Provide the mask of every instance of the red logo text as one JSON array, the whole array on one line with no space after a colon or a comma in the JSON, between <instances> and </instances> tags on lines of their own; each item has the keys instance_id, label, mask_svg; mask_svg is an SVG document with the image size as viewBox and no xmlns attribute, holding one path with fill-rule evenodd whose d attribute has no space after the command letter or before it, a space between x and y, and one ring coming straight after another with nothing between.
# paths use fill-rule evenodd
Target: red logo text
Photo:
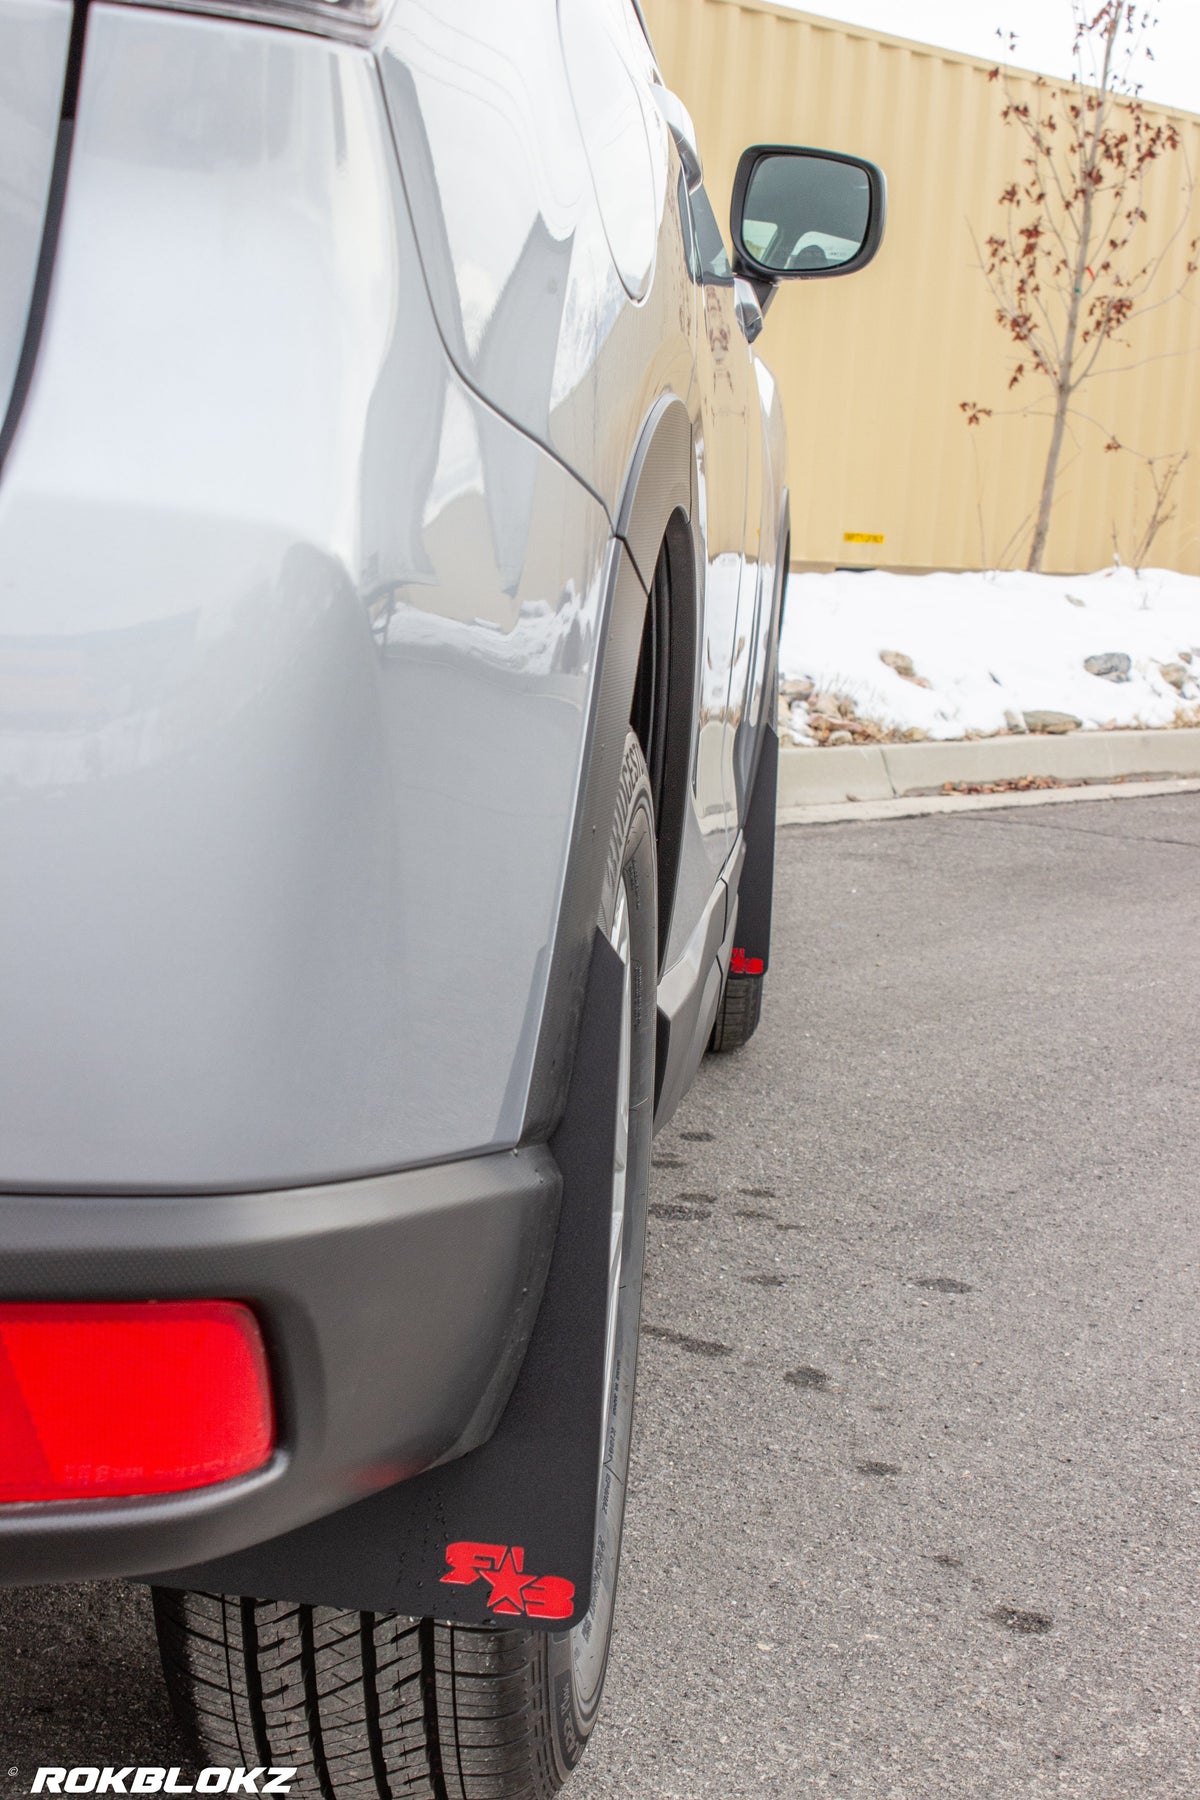
<instances>
[{"instance_id":1,"label":"red logo text","mask_svg":"<svg viewBox=\"0 0 1200 1800\"><path fill-rule=\"evenodd\" d=\"M487 1604L494 1613L505 1616L524 1615L537 1618L564 1619L571 1616L574 1599L574 1584L558 1576L537 1576L524 1572L524 1548L463 1541L449 1544L446 1550L448 1572L441 1577L442 1584L470 1585L480 1579L487 1581L490 1589Z\"/></svg>"},{"instance_id":2,"label":"red logo text","mask_svg":"<svg viewBox=\"0 0 1200 1800\"><path fill-rule=\"evenodd\" d=\"M763 959L747 955L745 949L741 947L735 947L732 953L730 965L730 972L735 974L758 975L764 973L764 964Z\"/></svg>"}]
</instances>

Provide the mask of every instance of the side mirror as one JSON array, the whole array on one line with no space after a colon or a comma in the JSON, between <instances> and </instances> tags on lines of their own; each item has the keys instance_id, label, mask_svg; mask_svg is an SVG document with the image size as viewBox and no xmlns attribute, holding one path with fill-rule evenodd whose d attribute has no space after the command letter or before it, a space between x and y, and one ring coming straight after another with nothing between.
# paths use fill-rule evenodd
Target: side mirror
<instances>
[{"instance_id":1,"label":"side mirror","mask_svg":"<svg viewBox=\"0 0 1200 1800\"><path fill-rule=\"evenodd\" d=\"M757 145L746 150L739 161L733 190L731 220L735 269L752 281L763 303L780 280L821 278L857 272L873 259L883 239L886 214L886 180L881 168L863 158L793 146Z\"/></svg>"}]
</instances>

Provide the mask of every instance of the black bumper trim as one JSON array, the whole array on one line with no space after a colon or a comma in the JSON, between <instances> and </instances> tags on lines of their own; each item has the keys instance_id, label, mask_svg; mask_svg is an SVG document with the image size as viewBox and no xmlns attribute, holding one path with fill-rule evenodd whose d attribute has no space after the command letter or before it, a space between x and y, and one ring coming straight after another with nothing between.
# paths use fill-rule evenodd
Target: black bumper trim
<instances>
[{"instance_id":1,"label":"black bumper trim","mask_svg":"<svg viewBox=\"0 0 1200 1800\"><path fill-rule=\"evenodd\" d=\"M0 1585L148 1574L172 1564L229 1555L471 1450L489 1438L508 1400L535 1323L555 1238L562 1181L550 1149L540 1145L362 1180L269 1193L152 1197L0 1195L0 1299L227 1298L253 1305L267 1337L280 1424L280 1445L271 1463L250 1477L176 1496L0 1507Z\"/></svg>"}]
</instances>

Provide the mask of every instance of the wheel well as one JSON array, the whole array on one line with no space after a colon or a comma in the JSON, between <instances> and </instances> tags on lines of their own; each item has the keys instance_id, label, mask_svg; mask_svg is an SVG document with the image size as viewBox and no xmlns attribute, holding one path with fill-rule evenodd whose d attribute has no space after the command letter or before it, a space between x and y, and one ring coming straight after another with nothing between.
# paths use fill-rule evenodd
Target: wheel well
<instances>
[{"instance_id":1,"label":"wheel well","mask_svg":"<svg viewBox=\"0 0 1200 1800\"><path fill-rule=\"evenodd\" d=\"M668 521L651 582L636 675L630 719L647 764L654 799L658 863L658 935L660 968L666 947L677 880L690 773L696 651L695 571L690 530L684 513L677 509Z\"/></svg>"}]
</instances>

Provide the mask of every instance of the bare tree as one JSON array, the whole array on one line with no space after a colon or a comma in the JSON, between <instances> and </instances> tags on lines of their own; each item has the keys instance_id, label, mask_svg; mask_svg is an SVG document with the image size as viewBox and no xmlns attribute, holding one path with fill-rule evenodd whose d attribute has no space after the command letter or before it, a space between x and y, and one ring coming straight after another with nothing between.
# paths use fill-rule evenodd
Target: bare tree
<instances>
[{"instance_id":1,"label":"bare tree","mask_svg":"<svg viewBox=\"0 0 1200 1800\"><path fill-rule=\"evenodd\" d=\"M1155 540L1160 530L1175 517L1178 511L1178 503L1173 491L1189 455L1188 451L1144 458L1152 490L1150 514L1146 526L1133 552L1133 566L1139 571L1148 560Z\"/></svg>"},{"instance_id":2,"label":"bare tree","mask_svg":"<svg viewBox=\"0 0 1200 1800\"><path fill-rule=\"evenodd\" d=\"M1135 320L1177 297L1196 273L1200 237L1190 240L1183 274L1169 293L1158 291L1163 266L1187 227L1194 183L1174 121L1150 118L1134 78L1138 60L1151 54L1148 38L1156 21L1134 0L1074 0L1073 80L1058 86L1037 77L1032 101L1020 98L1006 73L997 67L990 76L1004 88L1003 120L1019 130L1025 142L1020 175L1001 195L1002 226L984 245L979 260L995 301L997 321L1018 349L1008 388L1039 378L1048 385L1052 401L1052 425L1027 563L1034 572L1042 567L1068 422L1082 387L1099 372L1105 347L1128 341L1124 335ZM1165 234L1153 229L1144 203L1147 172L1160 157L1183 153L1183 203L1178 220ZM972 401L960 403L969 425L979 424L993 410ZM1108 430L1108 448L1122 447Z\"/></svg>"}]
</instances>

